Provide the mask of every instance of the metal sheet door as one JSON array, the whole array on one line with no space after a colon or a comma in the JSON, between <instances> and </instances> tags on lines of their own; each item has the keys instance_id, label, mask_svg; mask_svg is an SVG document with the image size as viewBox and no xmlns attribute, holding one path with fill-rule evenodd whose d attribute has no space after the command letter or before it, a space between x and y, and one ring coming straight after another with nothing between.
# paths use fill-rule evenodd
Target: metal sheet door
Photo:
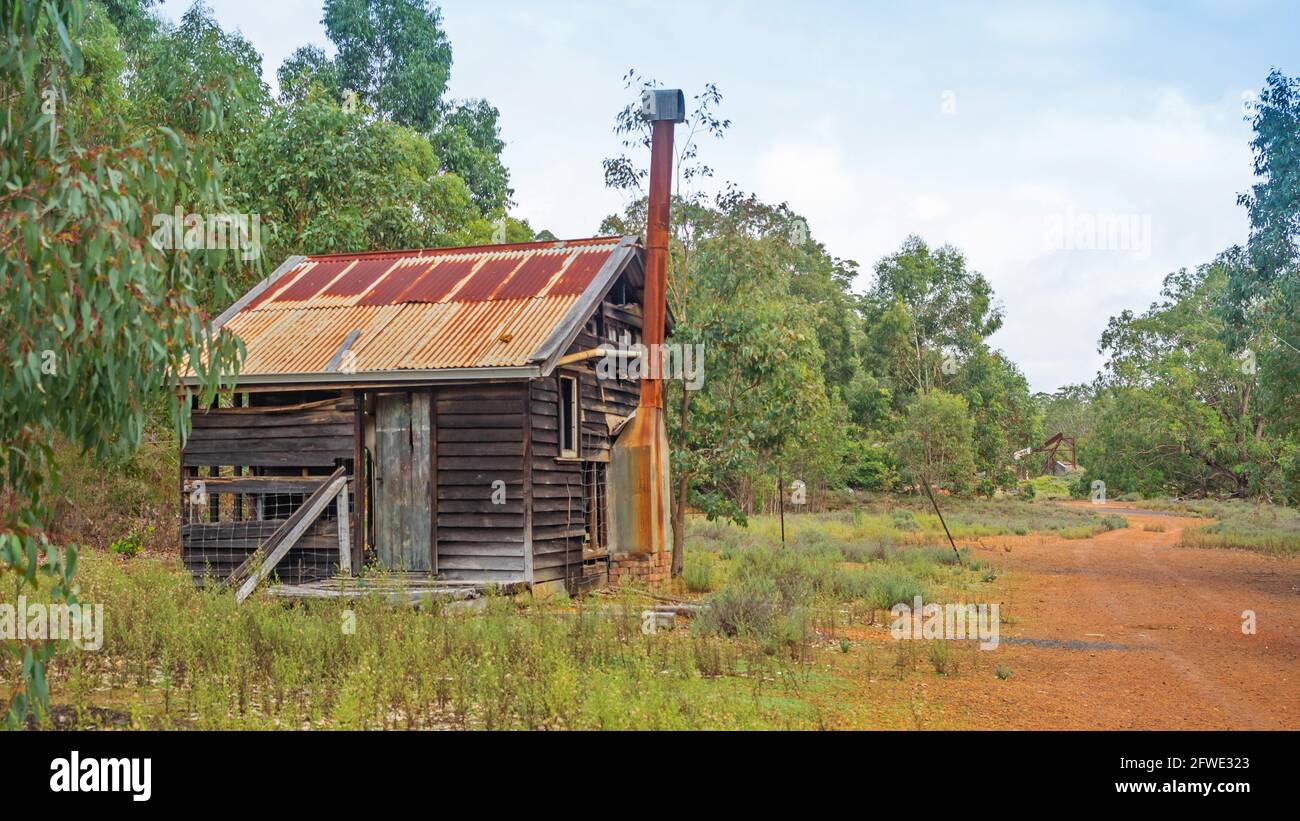
<instances>
[{"instance_id":1,"label":"metal sheet door","mask_svg":"<svg viewBox=\"0 0 1300 821\"><path fill-rule=\"evenodd\" d=\"M432 488L430 476L430 392L382 394L376 398L376 467L375 534L377 554L382 565L393 570L436 572L430 535Z\"/></svg>"}]
</instances>

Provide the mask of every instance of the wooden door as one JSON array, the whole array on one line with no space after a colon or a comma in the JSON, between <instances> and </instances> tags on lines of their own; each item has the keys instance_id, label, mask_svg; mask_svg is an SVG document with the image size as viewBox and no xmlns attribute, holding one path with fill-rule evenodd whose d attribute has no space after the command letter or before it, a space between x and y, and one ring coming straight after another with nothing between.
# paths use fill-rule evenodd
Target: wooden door
<instances>
[{"instance_id":1,"label":"wooden door","mask_svg":"<svg viewBox=\"0 0 1300 821\"><path fill-rule=\"evenodd\" d=\"M431 540L430 421L431 393L423 392L378 395L376 404L375 467L376 473L374 510L376 551L382 566L394 570L437 572Z\"/></svg>"}]
</instances>

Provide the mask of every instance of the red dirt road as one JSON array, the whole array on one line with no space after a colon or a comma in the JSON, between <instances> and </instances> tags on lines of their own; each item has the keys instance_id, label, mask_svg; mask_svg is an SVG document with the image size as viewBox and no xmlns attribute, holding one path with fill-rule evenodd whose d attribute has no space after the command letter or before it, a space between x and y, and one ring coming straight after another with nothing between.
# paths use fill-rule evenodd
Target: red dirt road
<instances>
[{"instance_id":1,"label":"red dirt road","mask_svg":"<svg viewBox=\"0 0 1300 821\"><path fill-rule=\"evenodd\" d=\"M931 680L932 693L949 707L943 725L997 728L1300 728L1300 558L1275 558L1242 551L1175 548L1182 529L1205 521L1133 511L1112 503L1104 507L1127 517L1131 527L1080 540L1046 539L1032 536L986 541L972 552L1004 569L1002 646L982 655L978 676ZM1244 611L1256 614L1256 634L1243 634ZM998 665L1012 669L1011 678L1003 682L989 673ZM1164 525L1165 532L1146 531L1143 525ZM1072 643L1064 647L1051 646L1053 640Z\"/></svg>"}]
</instances>

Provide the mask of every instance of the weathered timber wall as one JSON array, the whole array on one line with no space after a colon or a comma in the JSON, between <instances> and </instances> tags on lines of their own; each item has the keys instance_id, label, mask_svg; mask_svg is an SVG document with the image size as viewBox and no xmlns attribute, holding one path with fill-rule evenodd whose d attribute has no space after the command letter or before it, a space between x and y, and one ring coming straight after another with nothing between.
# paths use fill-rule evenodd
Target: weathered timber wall
<instances>
[{"instance_id":1,"label":"weathered timber wall","mask_svg":"<svg viewBox=\"0 0 1300 821\"><path fill-rule=\"evenodd\" d=\"M435 532L438 572L449 579L509 583L526 581L525 478L525 382L502 384L483 384L437 387L434 406L436 485ZM505 496L499 505L493 497L494 482L504 482Z\"/></svg>"},{"instance_id":2,"label":"weathered timber wall","mask_svg":"<svg viewBox=\"0 0 1300 821\"><path fill-rule=\"evenodd\" d=\"M182 473L180 538L183 563L196 579L223 580L277 529L314 489L312 476L325 477L340 463L350 464L354 457L354 406L350 397L323 398L296 393L256 395L256 407L217 408L193 411L191 435L181 454ZM333 503L276 568L276 575L285 582L294 583L328 577L338 571L338 528L336 507ZM262 480L272 477L304 477L299 486L281 482L273 493ZM349 488L355 497L355 482Z\"/></svg>"},{"instance_id":3,"label":"weathered timber wall","mask_svg":"<svg viewBox=\"0 0 1300 821\"><path fill-rule=\"evenodd\" d=\"M549 376L530 380L531 476L531 532L533 552L533 581L539 583L563 580L572 587L582 581L584 558L602 553L603 546L588 538L588 526L596 505L605 503L603 490L598 493L593 484L602 483L615 433L636 407L640 385L633 381L598 378L598 359L590 359L559 368ZM578 335L566 353L575 353L619 342L626 331L634 343L641 340L641 317L639 305L616 305L607 300ZM578 376L581 413L579 458L560 458L558 425L559 379L560 375Z\"/></svg>"}]
</instances>

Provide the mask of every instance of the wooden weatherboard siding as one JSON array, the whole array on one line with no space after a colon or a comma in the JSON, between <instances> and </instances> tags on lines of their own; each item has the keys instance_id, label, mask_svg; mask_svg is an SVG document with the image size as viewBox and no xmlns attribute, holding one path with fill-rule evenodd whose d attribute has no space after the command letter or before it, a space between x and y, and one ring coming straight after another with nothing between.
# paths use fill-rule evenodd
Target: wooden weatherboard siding
<instances>
[{"instance_id":1,"label":"wooden weatherboard siding","mask_svg":"<svg viewBox=\"0 0 1300 821\"><path fill-rule=\"evenodd\" d=\"M532 548L532 581L539 583L563 580L571 587L583 578L585 552L598 547L588 540L588 519L592 514L591 507L603 501L605 496L584 485L584 464L601 466L609 461L609 453L618 430L637 406L640 385L634 381L597 378L598 359L588 359L557 368L551 375L530 380L528 421L530 457L529 532ZM607 298L574 338L566 353L578 353L623 340L625 332L634 343L641 340L641 310L637 304L616 304L613 298ZM563 458L559 454L559 376L578 377L580 413L578 458ZM603 478L603 471L593 475Z\"/></svg>"},{"instance_id":2,"label":"wooden weatherboard siding","mask_svg":"<svg viewBox=\"0 0 1300 821\"><path fill-rule=\"evenodd\" d=\"M524 494L525 414L526 382L440 386L435 392L437 466L436 501L437 560L439 573L449 579L503 583L528 582L525 555L526 532ZM505 498L501 505L493 502L493 486L497 481L504 482Z\"/></svg>"},{"instance_id":3,"label":"wooden weatherboard siding","mask_svg":"<svg viewBox=\"0 0 1300 821\"><path fill-rule=\"evenodd\" d=\"M574 579L581 575L584 527L582 477L582 462L577 459L559 459L558 373L551 376L532 380L529 387L531 426L531 530L533 553L533 579L535 583Z\"/></svg>"},{"instance_id":4,"label":"wooden weatherboard siding","mask_svg":"<svg viewBox=\"0 0 1300 821\"><path fill-rule=\"evenodd\" d=\"M223 408L194 412L192 419L192 431L183 451L182 462L183 467L230 466L281 468L334 467L337 460L353 458L354 436L351 399L323 405L319 404L302 409L282 411L274 407Z\"/></svg>"}]
</instances>

